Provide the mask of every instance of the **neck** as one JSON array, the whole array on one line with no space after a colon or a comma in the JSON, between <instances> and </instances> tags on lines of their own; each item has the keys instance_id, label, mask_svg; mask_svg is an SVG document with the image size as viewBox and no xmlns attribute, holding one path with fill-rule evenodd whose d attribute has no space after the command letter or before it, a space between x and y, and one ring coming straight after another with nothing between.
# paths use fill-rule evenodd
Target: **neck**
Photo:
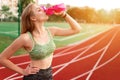
<instances>
[{"instance_id":1,"label":"neck","mask_svg":"<svg viewBox=\"0 0 120 80\"><path fill-rule=\"evenodd\" d=\"M34 32L38 34L42 34L40 33L44 32L45 28L44 27L44 23L35 23L35 28L33 32Z\"/></svg>"}]
</instances>

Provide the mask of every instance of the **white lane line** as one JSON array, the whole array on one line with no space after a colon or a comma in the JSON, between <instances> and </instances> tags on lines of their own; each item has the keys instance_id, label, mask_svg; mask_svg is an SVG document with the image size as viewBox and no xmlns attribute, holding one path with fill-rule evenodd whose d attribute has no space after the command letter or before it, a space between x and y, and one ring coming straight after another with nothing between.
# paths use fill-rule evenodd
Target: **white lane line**
<instances>
[{"instance_id":1,"label":"white lane line","mask_svg":"<svg viewBox=\"0 0 120 80\"><path fill-rule=\"evenodd\" d=\"M95 55L103 50L104 50L104 46L102 49L95 51L97 52L90 53L90 54L80 58L73 61L64 63L53 67L53 69L61 67L68 63L71 64L75 62L76 62L86 59Z\"/></svg>"},{"instance_id":2,"label":"white lane line","mask_svg":"<svg viewBox=\"0 0 120 80\"><path fill-rule=\"evenodd\" d=\"M100 69L102 67L103 67L111 62L119 56L120 56L120 51L117 53L115 53L117 54L105 62L96 67L94 71ZM75 77L69 80L76 80L90 73L92 71L90 70L86 72Z\"/></svg>"},{"instance_id":3,"label":"white lane line","mask_svg":"<svg viewBox=\"0 0 120 80\"><path fill-rule=\"evenodd\" d=\"M23 76L19 76L15 77L8 80L15 80L23 78Z\"/></svg>"},{"instance_id":4,"label":"white lane line","mask_svg":"<svg viewBox=\"0 0 120 80\"><path fill-rule=\"evenodd\" d=\"M84 51L80 54L75 57L71 60L69 61L71 62L75 60L85 53L86 52L93 47L93 45L91 46ZM55 72L53 73L53 77L54 76L64 69L66 67L70 64L68 63L65 64L65 65L60 68Z\"/></svg>"},{"instance_id":5,"label":"white lane line","mask_svg":"<svg viewBox=\"0 0 120 80\"><path fill-rule=\"evenodd\" d=\"M5 78L4 80L11 80L8 78L11 78L19 74L17 73L14 74L10 76Z\"/></svg>"},{"instance_id":6,"label":"white lane line","mask_svg":"<svg viewBox=\"0 0 120 80\"><path fill-rule=\"evenodd\" d=\"M70 62L75 60L85 53L90 49L97 44L107 36L106 34L105 36L104 36L97 41L93 44L90 45L89 48L82 52L80 52L82 53L78 55L71 60L70 61ZM53 76L54 76L64 69L66 67L70 64L68 63L66 64L55 72L54 74L53 72Z\"/></svg>"},{"instance_id":7,"label":"white lane line","mask_svg":"<svg viewBox=\"0 0 120 80\"><path fill-rule=\"evenodd\" d=\"M16 64L16 65L20 66L23 65L31 63L29 62L31 61L26 62L28 61L24 62ZM0 70L6 68L4 67L0 67Z\"/></svg>"},{"instance_id":8,"label":"white lane line","mask_svg":"<svg viewBox=\"0 0 120 80\"><path fill-rule=\"evenodd\" d=\"M67 49L65 49L60 51L53 56L55 56L59 55L68 51L80 45L75 45L77 46L72 46L69 48L64 47Z\"/></svg>"},{"instance_id":9,"label":"white lane line","mask_svg":"<svg viewBox=\"0 0 120 80\"><path fill-rule=\"evenodd\" d=\"M94 44L93 44L91 45L84 51L80 54L75 57L67 63L62 67L55 72L53 73L53 77L54 76L66 67L71 63L68 63L74 61L86 52L94 46Z\"/></svg>"},{"instance_id":10,"label":"white lane line","mask_svg":"<svg viewBox=\"0 0 120 80\"><path fill-rule=\"evenodd\" d=\"M54 55L54 58L63 56L71 54L74 54L76 52L81 51L89 47L90 46L88 46L75 50L71 51L62 53L58 55Z\"/></svg>"},{"instance_id":11,"label":"white lane line","mask_svg":"<svg viewBox=\"0 0 120 80\"><path fill-rule=\"evenodd\" d=\"M118 32L118 30L113 36L111 40L109 41L108 45L106 45L105 49L97 61L93 68L90 72L86 79L87 80L89 80L95 69L98 65L104 56L106 52L111 44L113 40L113 38L114 40L116 36Z\"/></svg>"},{"instance_id":12,"label":"white lane line","mask_svg":"<svg viewBox=\"0 0 120 80\"><path fill-rule=\"evenodd\" d=\"M67 48L67 49L60 51L59 53L55 54L56 57L58 54L66 53L67 51L72 49L80 45L80 44L82 44L83 42L86 42L88 40L91 39L103 33L103 32L94 36L89 38L85 40L83 42L80 42L80 43L77 42L76 44L72 44L68 46L69 47L70 46L70 48ZM106 34L106 36L112 32L111 30L109 33ZM71 47L71 46L73 46ZM78 44L79 44L79 45ZM88 46L89 46L89 45ZM86 46L85 47L86 47Z\"/></svg>"},{"instance_id":13,"label":"white lane line","mask_svg":"<svg viewBox=\"0 0 120 80\"><path fill-rule=\"evenodd\" d=\"M3 80L13 80L22 79L23 78L22 74L21 76L13 77L17 75L17 73L14 74L10 76L12 77L8 77Z\"/></svg>"}]
</instances>

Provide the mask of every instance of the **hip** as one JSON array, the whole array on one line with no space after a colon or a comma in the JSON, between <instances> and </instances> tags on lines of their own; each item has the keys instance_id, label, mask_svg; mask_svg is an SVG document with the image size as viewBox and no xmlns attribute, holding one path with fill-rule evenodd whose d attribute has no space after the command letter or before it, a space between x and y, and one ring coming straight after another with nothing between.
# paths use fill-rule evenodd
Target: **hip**
<instances>
[{"instance_id":1,"label":"hip","mask_svg":"<svg viewBox=\"0 0 120 80\"><path fill-rule=\"evenodd\" d=\"M49 68L45 69L40 69L39 72L38 72L35 74L31 74L27 76L25 76L24 75L23 80L53 80L52 75L52 67L50 66Z\"/></svg>"}]
</instances>

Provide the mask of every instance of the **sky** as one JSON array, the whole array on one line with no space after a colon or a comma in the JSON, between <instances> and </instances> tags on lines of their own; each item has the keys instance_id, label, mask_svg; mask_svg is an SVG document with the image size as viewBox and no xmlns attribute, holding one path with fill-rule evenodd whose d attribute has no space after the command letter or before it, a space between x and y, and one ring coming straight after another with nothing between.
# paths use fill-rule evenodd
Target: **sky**
<instances>
[{"instance_id":1,"label":"sky","mask_svg":"<svg viewBox=\"0 0 120 80\"><path fill-rule=\"evenodd\" d=\"M112 10L110 9L120 8L120 5L119 0L38 0L38 3L41 4L48 4L46 3L55 4L64 3L66 6L68 4L74 6L82 7L87 6L97 9L101 9L102 8L106 10Z\"/></svg>"}]
</instances>

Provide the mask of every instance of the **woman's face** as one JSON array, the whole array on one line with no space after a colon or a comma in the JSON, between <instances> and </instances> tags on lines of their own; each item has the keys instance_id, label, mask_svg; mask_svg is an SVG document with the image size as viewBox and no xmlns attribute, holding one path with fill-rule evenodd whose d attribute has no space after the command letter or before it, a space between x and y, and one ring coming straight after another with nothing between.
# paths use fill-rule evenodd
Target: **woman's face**
<instances>
[{"instance_id":1,"label":"woman's face","mask_svg":"<svg viewBox=\"0 0 120 80\"><path fill-rule=\"evenodd\" d=\"M41 7L36 4L35 3L32 7L33 15L34 13L34 18L38 21L44 21L48 20L48 17L44 11L42 7Z\"/></svg>"}]
</instances>

